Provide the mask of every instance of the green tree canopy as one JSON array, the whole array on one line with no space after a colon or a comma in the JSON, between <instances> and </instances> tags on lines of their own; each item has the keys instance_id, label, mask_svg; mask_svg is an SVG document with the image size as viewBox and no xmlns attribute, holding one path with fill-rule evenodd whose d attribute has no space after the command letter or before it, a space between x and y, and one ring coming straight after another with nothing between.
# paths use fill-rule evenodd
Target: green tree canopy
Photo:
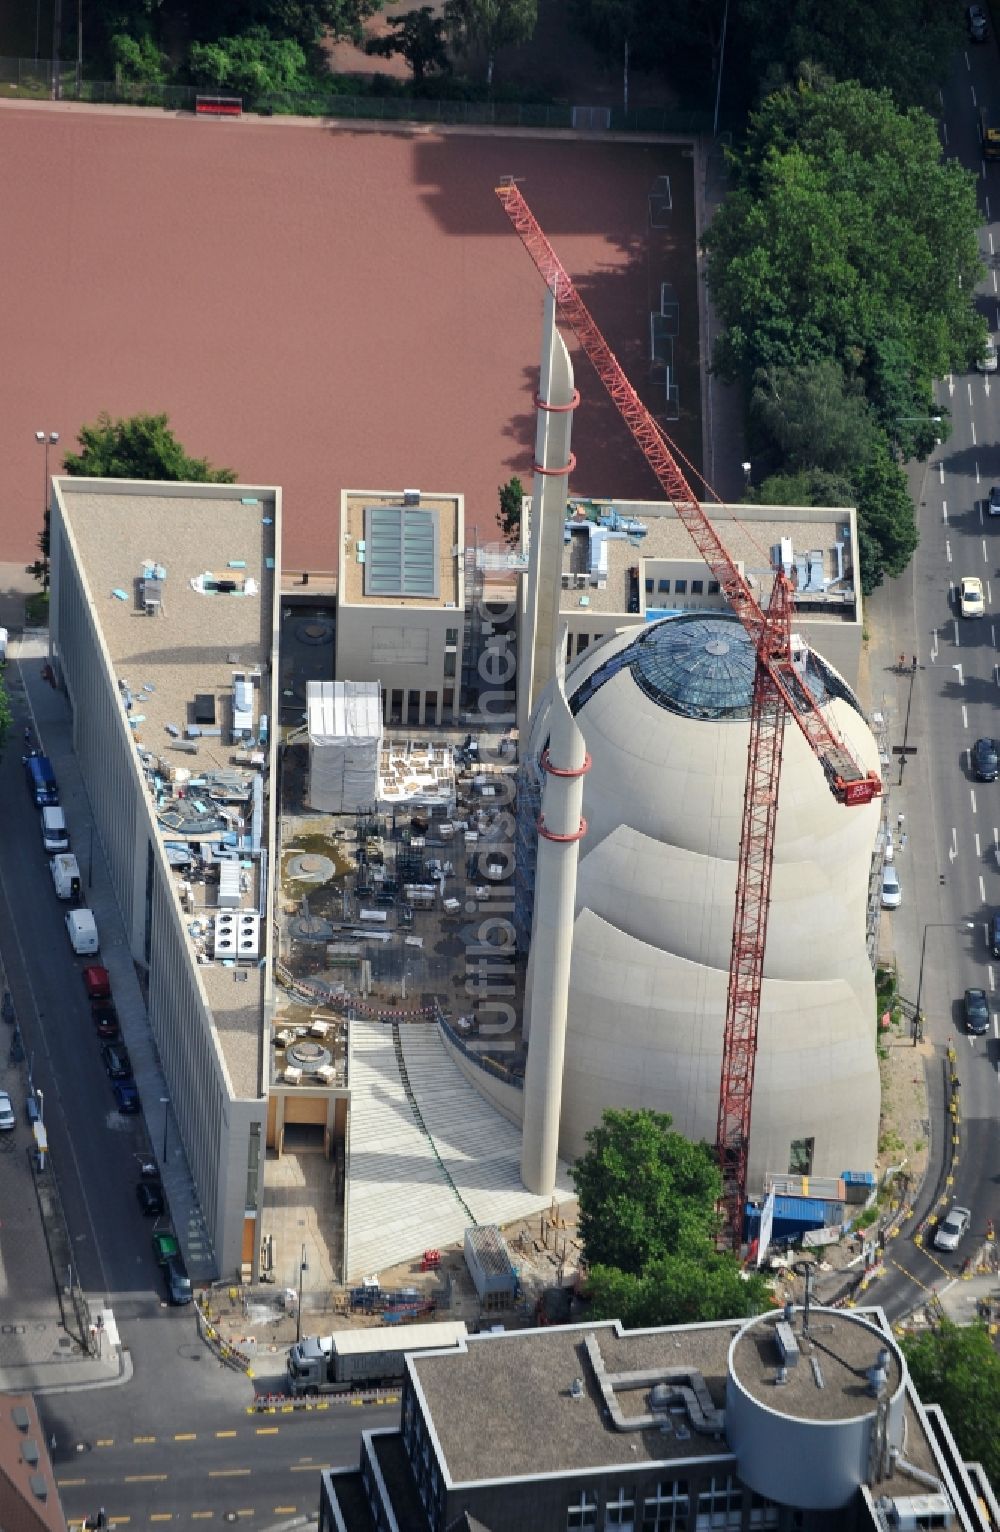
<instances>
[{"instance_id":1,"label":"green tree canopy","mask_svg":"<svg viewBox=\"0 0 1000 1532\"><path fill-rule=\"evenodd\" d=\"M1000 1491L1000 1433L996 1430L1000 1414L1000 1361L985 1325L978 1324L961 1328L944 1319L937 1328L901 1342L914 1383L923 1401L941 1405L964 1460L981 1462L995 1491Z\"/></svg>"},{"instance_id":2,"label":"green tree canopy","mask_svg":"<svg viewBox=\"0 0 1000 1532\"><path fill-rule=\"evenodd\" d=\"M887 88L899 104L932 103L932 92L942 76L942 61L951 57L961 42L960 8L939 5L938 0L883 0L875 7L866 0L838 0L836 5L817 5L814 0L742 0L730 10L733 46L727 66L741 71L754 89L766 81L766 92L799 79L808 65L838 79L853 79L870 89ZM697 0L687 0L693 10Z\"/></svg>"},{"instance_id":3,"label":"green tree canopy","mask_svg":"<svg viewBox=\"0 0 1000 1532\"><path fill-rule=\"evenodd\" d=\"M768 1280L756 1272L744 1276L734 1255L705 1248L695 1254L672 1254L653 1261L637 1276L612 1267L598 1266L589 1270L586 1289L595 1318L618 1318L628 1328L694 1323L734 1318L762 1311L768 1306L770 1291Z\"/></svg>"},{"instance_id":4,"label":"green tree canopy","mask_svg":"<svg viewBox=\"0 0 1000 1532\"><path fill-rule=\"evenodd\" d=\"M513 547L519 542L524 492L520 477L512 476L510 480L498 487L498 501L497 520L505 541Z\"/></svg>"},{"instance_id":5,"label":"green tree canopy","mask_svg":"<svg viewBox=\"0 0 1000 1532\"><path fill-rule=\"evenodd\" d=\"M189 67L195 83L232 90L250 99L288 91L305 91L309 84L306 54L299 43L291 39L280 40L273 38L263 26L256 26L242 34L207 43L192 43L189 53Z\"/></svg>"},{"instance_id":6,"label":"green tree canopy","mask_svg":"<svg viewBox=\"0 0 1000 1532\"><path fill-rule=\"evenodd\" d=\"M387 35L369 39L366 50L371 54L388 57L398 54L403 57L411 70L415 84L421 84L429 71L447 71L449 63L445 40L445 19L435 15L428 4L413 10L387 19L391 32Z\"/></svg>"},{"instance_id":7,"label":"green tree canopy","mask_svg":"<svg viewBox=\"0 0 1000 1532\"><path fill-rule=\"evenodd\" d=\"M943 160L935 122L921 110L897 111L888 93L868 91L853 81L776 92L751 119L746 148L734 160L734 187L706 234L709 283L727 330L718 344L715 362L724 376L751 378L760 370L803 365L829 356L839 361L847 373L869 382L878 371L887 336L900 348L894 367L904 364L913 397L929 398L931 381L953 367L967 365L981 347L983 322L973 308L973 290L981 275L974 177L954 160Z\"/></svg>"},{"instance_id":8,"label":"green tree canopy","mask_svg":"<svg viewBox=\"0 0 1000 1532\"><path fill-rule=\"evenodd\" d=\"M848 473L859 457L869 453L880 433L867 402L860 379L846 379L841 365L830 357L825 359L787 368L777 367L759 374L750 397L750 423L757 443L777 451L786 471L795 472L805 468L819 468L836 475Z\"/></svg>"},{"instance_id":9,"label":"green tree canopy","mask_svg":"<svg viewBox=\"0 0 1000 1532\"><path fill-rule=\"evenodd\" d=\"M495 52L501 47L530 41L537 22L538 0L446 0L446 24L454 45L466 49L481 47L487 55L487 81L492 84Z\"/></svg>"},{"instance_id":10,"label":"green tree canopy","mask_svg":"<svg viewBox=\"0 0 1000 1532\"><path fill-rule=\"evenodd\" d=\"M718 1226L717 1204L723 1187L713 1152L706 1144L694 1144L672 1130L671 1116L647 1110L608 1110L586 1137L588 1149L571 1170L579 1202L579 1228L587 1264L614 1267L629 1275L640 1276L650 1263L680 1250L697 1251L713 1240Z\"/></svg>"},{"instance_id":11,"label":"green tree canopy","mask_svg":"<svg viewBox=\"0 0 1000 1532\"><path fill-rule=\"evenodd\" d=\"M202 482L235 483L237 476L231 469L213 469L206 460L189 457L169 428L167 416L142 414L115 420L106 412L102 412L94 425L83 425L78 435L81 452L65 454L64 472L78 476Z\"/></svg>"}]
</instances>

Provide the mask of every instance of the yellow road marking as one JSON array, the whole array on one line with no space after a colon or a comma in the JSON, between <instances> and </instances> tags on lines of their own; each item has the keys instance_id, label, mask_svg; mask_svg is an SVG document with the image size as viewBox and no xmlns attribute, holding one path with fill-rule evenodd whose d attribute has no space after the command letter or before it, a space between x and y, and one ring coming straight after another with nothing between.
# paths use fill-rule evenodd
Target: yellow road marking
<instances>
[{"instance_id":1,"label":"yellow road marking","mask_svg":"<svg viewBox=\"0 0 1000 1532\"><path fill-rule=\"evenodd\" d=\"M910 1272L894 1261L888 1259L888 1264L893 1266L922 1290L926 1292L933 1292L933 1289L928 1287Z\"/></svg>"},{"instance_id":2,"label":"yellow road marking","mask_svg":"<svg viewBox=\"0 0 1000 1532\"><path fill-rule=\"evenodd\" d=\"M114 1446L114 1439L98 1439L95 1444L97 1447L110 1447Z\"/></svg>"},{"instance_id":3,"label":"yellow road marking","mask_svg":"<svg viewBox=\"0 0 1000 1532\"><path fill-rule=\"evenodd\" d=\"M216 1438L235 1438L238 1433L234 1430L219 1430L215 1432Z\"/></svg>"},{"instance_id":4,"label":"yellow road marking","mask_svg":"<svg viewBox=\"0 0 1000 1532\"><path fill-rule=\"evenodd\" d=\"M211 1519L215 1515L213 1511L209 1510L207 1511L197 1511L191 1512L192 1519Z\"/></svg>"},{"instance_id":5,"label":"yellow road marking","mask_svg":"<svg viewBox=\"0 0 1000 1532\"><path fill-rule=\"evenodd\" d=\"M195 1433L174 1433L174 1441L191 1441L196 1440L197 1434Z\"/></svg>"},{"instance_id":6,"label":"yellow road marking","mask_svg":"<svg viewBox=\"0 0 1000 1532\"><path fill-rule=\"evenodd\" d=\"M278 1505L273 1508L273 1512L276 1514L297 1514L297 1507L293 1506L286 1506Z\"/></svg>"},{"instance_id":7,"label":"yellow road marking","mask_svg":"<svg viewBox=\"0 0 1000 1532\"><path fill-rule=\"evenodd\" d=\"M317 1465L310 1463L306 1463L304 1464L295 1464L289 1465L291 1471L309 1471L314 1472L318 1471Z\"/></svg>"},{"instance_id":8,"label":"yellow road marking","mask_svg":"<svg viewBox=\"0 0 1000 1532\"><path fill-rule=\"evenodd\" d=\"M86 1478L64 1478L60 1476L57 1480L57 1484L60 1488L67 1487L75 1487L84 1485L88 1482Z\"/></svg>"},{"instance_id":9,"label":"yellow road marking","mask_svg":"<svg viewBox=\"0 0 1000 1532\"><path fill-rule=\"evenodd\" d=\"M210 1470L208 1476L213 1477L246 1476L250 1476L251 1468L230 1468L219 1470Z\"/></svg>"},{"instance_id":10,"label":"yellow road marking","mask_svg":"<svg viewBox=\"0 0 1000 1532\"><path fill-rule=\"evenodd\" d=\"M148 1444L155 1443L156 1439L155 1435L144 1435L133 1437L133 1444Z\"/></svg>"},{"instance_id":11,"label":"yellow road marking","mask_svg":"<svg viewBox=\"0 0 1000 1532\"><path fill-rule=\"evenodd\" d=\"M278 1434L280 1429L279 1427L273 1426L268 1427L260 1427L256 1428L256 1434L262 1435L269 1434Z\"/></svg>"},{"instance_id":12,"label":"yellow road marking","mask_svg":"<svg viewBox=\"0 0 1000 1532\"><path fill-rule=\"evenodd\" d=\"M142 1475L129 1475L125 1476L124 1482L129 1483L156 1482L166 1481L167 1474L144 1474Z\"/></svg>"},{"instance_id":13,"label":"yellow road marking","mask_svg":"<svg viewBox=\"0 0 1000 1532\"><path fill-rule=\"evenodd\" d=\"M173 1513L150 1513L150 1520L154 1522L161 1521L168 1521L173 1519Z\"/></svg>"}]
</instances>

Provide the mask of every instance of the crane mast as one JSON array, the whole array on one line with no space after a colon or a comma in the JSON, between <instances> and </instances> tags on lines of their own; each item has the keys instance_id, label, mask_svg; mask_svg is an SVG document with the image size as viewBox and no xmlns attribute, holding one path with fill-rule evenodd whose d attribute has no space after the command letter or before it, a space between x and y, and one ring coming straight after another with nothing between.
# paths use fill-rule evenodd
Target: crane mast
<instances>
[{"instance_id":1,"label":"crane mast","mask_svg":"<svg viewBox=\"0 0 1000 1532\"><path fill-rule=\"evenodd\" d=\"M753 1086L774 853L774 841L785 724L790 714L816 755L834 796L845 806L868 803L883 790L877 773L864 771L829 725L796 666L791 633L794 599L792 584L781 569L776 570L768 608L763 610L689 484L663 432L633 388L513 179L503 180L495 194L666 495L754 645L756 658L723 1047L716 1145L722 1174L726 1238L739 1248L746 1191Z\"/></svg>"}]
</instances>

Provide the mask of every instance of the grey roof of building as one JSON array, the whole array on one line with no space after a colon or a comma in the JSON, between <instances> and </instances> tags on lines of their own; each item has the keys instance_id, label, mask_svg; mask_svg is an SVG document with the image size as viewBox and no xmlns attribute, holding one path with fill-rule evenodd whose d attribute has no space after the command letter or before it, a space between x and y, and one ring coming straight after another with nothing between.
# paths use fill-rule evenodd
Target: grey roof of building
<instances>
[{"instance_id":1,"label":"grey roof of building","mask_svg":"<svg viewBox=\"0 0 1000 1532\"><path fill-rule=\"evenodd\" d=\"M346 1471L336 1471L329 1476L329 1485L346 1532L378 1532L371 1514L363 1484L361 1472L359 1468Z\"/></svg>"},{"instance_id":2,"label":"grey roof of building","mask_svg":"<svg viewBox=\"0 0 1000 1532\"><path fill-rule=\"evenodd\" d=\"M608 1372L687 1365L702 1372L716 1407L724 1408L727 1350L740 1322L662 1332L637 1332L620 1336L611 1322L469 1338L466 1351L449 1356L411 1356L410 1367L423 1396L452 1483L533 1475L706 1456L730 1456L727 1445L710 1437L677 1438L658 1429L621 1434L609 1424L585 1349L586 1335L595 1334ZM583 1379L583 1396L575 1398L569 1393L575 1378Z\"/></svg>"},{"instance_id":3,"label":"grey roof of building","mask_svg":"<svg viewBox=\"0 0 1000 1532\"><path fill-rule=\"evenodd\" d=\"M734 1350L733 1372L746 1393L780 1415L813 1420L842 1420L875 1414L877 1401L870 1391L867 1374L883 1351L887 1352L886 1389L890 1398L898 1392L903 1368L893 1343L855 1315L823 1309L810 1325L809 1339L802 1335L800 1311L794 1315L794 1334L800 1353L797 1363L786 1368L784 1383L777 1387L774 1380L781 1362L775 1328L782 1318L781 1312L764 1316L741 1336Z\"/></svg>"}]
</instances>

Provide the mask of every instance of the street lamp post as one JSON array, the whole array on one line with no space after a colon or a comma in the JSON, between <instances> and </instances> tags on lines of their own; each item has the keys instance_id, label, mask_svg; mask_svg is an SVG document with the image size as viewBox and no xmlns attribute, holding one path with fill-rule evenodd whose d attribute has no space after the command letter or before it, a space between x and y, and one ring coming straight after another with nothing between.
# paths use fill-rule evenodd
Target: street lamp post
<instances>
[{"instance_id":1,"label":"street lamp post","mask_svg":"<svg viewBox=\"0 0 1000 1532\"><path fill-rule=\"evenodd\" d=\"M302 1320L302 1307L303 1275L308 1269L305 1242L301 1246L298 1276L298 1296L296 1312L296 1344L301 1340Z\"/></svg>"},{"instance_id":2,"label":"street lamp post","mask_svg":"<svg viewBox=\"0 0 1000 1532\"><path fill-rule=\"evenodd\" d=\"M974 923L970 921L950 922L925 923L923 929L913 1030L914 1046L918 1044L922 1030L923 1018L921 1007L922 990L928 930L935 929L974 930Z\"/></svg>"}]
</instances>

